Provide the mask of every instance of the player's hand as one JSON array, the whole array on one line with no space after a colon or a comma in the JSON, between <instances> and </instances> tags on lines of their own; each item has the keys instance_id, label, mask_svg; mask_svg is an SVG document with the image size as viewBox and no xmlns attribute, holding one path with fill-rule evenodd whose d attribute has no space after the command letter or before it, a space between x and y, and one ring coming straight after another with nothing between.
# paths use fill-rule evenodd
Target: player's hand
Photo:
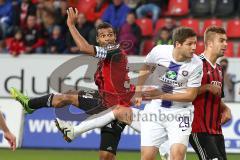
<instances>
[{"instance_id":1,"label":"player's hand","mask_svg":"<svg viewBox=\"0 0 240 160\"><path fill-rule=\"evenodd\" d=\"M135 97L135 106L140 107L142 103L142 97Z\"/></svg>"},{"instance_id":2,"label":"player's hand","mask_svg":"<svg viewBox=\"0 0 240 160\"><path fill-rule=\"evenodd\" d=\"M139 107L141 105L142 101L142 96L140 92L136 92L132 99L131 98L131 103L136 106Z\"/></svg>"},{"instance_id":3,"label":"player's hand","mask_svg":"<svg viewBox=\"0 0 240 160\"><path fill-rule=\"evenodd\" d=\"M71 6L67 11L67 15L68 15L67 19L67 23L68 27L73 26L74 26L77 20L78 16L78 12L77 8L73 9Z\"/></svg>"},{"instance_id":4,"label":"player's hand","mask_svg":"<svg viewBox=\"0 0 240 160\"><path fill-rule=\"evenodd\" d=\"M208 87L208 91L212 93L213 95L221 97L222 89L220 86L216 85L213 85L211 84L206 87Z\"/></svg>"},{"instance_id":5,"label":"player's hand","mask_svg":"<svg viewBox=\"0 0 240 160\"><path fill-rule=\"evenodd\" d=\"M12 133L8 131L9 132L4 132L4 136L5 138L8 142L9 143L12 150L15 151L16 147L16 138Z\"/></svg>"},{"instance_id":6,"label":"player's hand","mask_svg":"<svg viewBox=\"0 0 240 160\"><path fill-rule=\"evenodd\" d=\"M159 99L162 94L164 93L162 92L157 89L152 87L148 87L143 93L143 98L144 100Z\"/></svg>"},{"instance_id":7,"label":"player's hand","mask_svg":"<svg viewBox=\"0 0 240 160\"><path fill-rule=\"evenodd\" d=\"M223 125L228 122L228 121L232 119L232 116L230 108L227 107L225 108L224 109L221 114L222 114L221 121L221 125Z\"/></svg>"}]
</instances>

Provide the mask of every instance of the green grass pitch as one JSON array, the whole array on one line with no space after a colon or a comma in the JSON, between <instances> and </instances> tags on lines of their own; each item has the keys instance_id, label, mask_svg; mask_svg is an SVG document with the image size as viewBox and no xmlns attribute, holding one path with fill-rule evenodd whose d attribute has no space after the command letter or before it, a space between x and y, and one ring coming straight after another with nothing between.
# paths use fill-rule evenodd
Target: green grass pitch
<instances>
[{"instance_id":1,"label":"green grass pitch","mask_svg":"<svg viewBox=\"0 0 240 160\"><path fill-rule=\"evenodd\" d=\"M0 149L0 160L94 160L98 159L98 152L96 151L92 151L72 150L51 150L37 149L39 150L31 149L18 149L14 152L11 151L7 149ZM140 153L138 152L127 152L119 151L117 155L117 159L120 160L140 160ZM228 154L228 160L240 160L240 153L238 154ZM197 160L196 154L192 153L188 153L187 156L187 160ZM157 160L160 160L159 156Z\"/></svg>"}]
</instances>

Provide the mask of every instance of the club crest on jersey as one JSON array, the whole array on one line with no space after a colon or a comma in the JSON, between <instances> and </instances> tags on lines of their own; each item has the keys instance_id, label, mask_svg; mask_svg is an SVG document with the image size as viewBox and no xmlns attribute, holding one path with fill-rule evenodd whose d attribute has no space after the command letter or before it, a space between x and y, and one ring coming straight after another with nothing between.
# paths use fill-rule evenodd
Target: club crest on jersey
<instances>
[{"instance_id":1,"label":"club crest on jersey","mask_svg":"<svg viewBox=\"0 0 240 160\"><path fill-rule=\"evenodd\" d=\"M177 75L175 71L170 71L172 70L168 71L166 74L166 77L170 79L174 79L178 76Z\"/></svg>"},{"instance_id":2,"label":"club crest on jersey","mask_svg":"<svg viewBox=\"0 0 240 160\"><path fill-rule=\"evenodd\" d=\"M184 71L186 70L182 71L182 75L186 77L187 75L188 77L188 71Z\"/></svg>"}]
</instances>

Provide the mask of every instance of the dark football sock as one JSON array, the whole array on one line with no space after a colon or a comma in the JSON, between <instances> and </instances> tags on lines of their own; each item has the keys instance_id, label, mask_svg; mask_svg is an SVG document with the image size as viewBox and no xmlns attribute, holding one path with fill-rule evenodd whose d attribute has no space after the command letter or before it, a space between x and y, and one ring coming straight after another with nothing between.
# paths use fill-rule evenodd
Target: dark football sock
<instances>
[{"instance_id":1,"label":"dark football sock","mask_svg":"<svg viewBox=\"0 0 240 160\"><path fill-rule=\"evenodd\" d=\"M45 107L52 107L52 101L54 94L48 94L50 95L46 95L41 97L30 99L28 103L28 106L33 109L37 109Z\"/></svg>"}]
</instances>

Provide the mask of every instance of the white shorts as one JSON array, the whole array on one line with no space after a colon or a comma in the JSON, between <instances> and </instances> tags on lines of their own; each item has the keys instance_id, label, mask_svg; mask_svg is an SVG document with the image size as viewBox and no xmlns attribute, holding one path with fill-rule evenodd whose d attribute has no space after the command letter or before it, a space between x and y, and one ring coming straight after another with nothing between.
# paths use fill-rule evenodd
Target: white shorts
<instances>
[{"instance_id":1,"label":"white shorts","mask_svg":"<svg viewBox=\"0 0 240 160\"><path fill-rule=\"evenodd\" d=\"M183 144L188 147L189 136L191 133L191 126L193 119L193 114L194 108L192 105L185 108L165 108L158 106L160 105L154 105L152 102L150 106L150 104L146 104L144 111L142 111L141 116L141 146L154 146L158 148L168 139L170 148L173 144L178 143Z\"/></svg>"}]
</instances>

